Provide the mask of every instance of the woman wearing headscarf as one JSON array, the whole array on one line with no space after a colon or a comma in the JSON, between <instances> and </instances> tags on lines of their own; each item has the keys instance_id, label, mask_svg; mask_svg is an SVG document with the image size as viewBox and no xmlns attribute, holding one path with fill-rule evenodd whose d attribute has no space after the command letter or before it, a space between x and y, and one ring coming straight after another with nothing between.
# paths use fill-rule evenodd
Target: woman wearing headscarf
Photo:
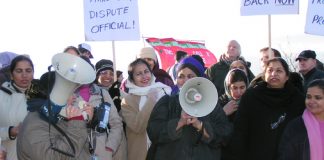
<instances>
[{"instance_id":1,"label":"woman wearing headscarf","mask_svg":"<svg viewBox=\"0 0 324 160\"><path fill-rule=\"evenodd\" d=\"M231 123L234 121L235 114L238 108L239 102L241 98L241 97L245 92L248 86L249 82L249 81L244 71L240 69L234 69L230 70L226 77L224 82L225 94L219 97L220 105L222 106L225 113L228 117Z\"/></svg>"},{"instance_id":2,"label":"woman wearing headscarf","mask_svg":"<svg viewBox=\"0 0 324 160\"><path fill-rule=\"evenodd\" d=\"M323 160L324 156L324 119L324 79L318 79L311 82L307 88L307 92L305 102L306 108L304 111L302 116L298 117L289 123L286 128L281 140L278 151L279 153L279 160Z\"/></svg>"},{"instance_id":3,"label":"woman wearing headscarf","mask_svg":"<svg viewBox=\"0 0 324 160\"><path fill-rule=\"evenodd\" d=\"M128 78L125 86L129 89L128 95L122 100L121 109L121 114L123 119L126 124L126 136L128 145L127 149L129 159L136 160L144 160L147 154L147 150L151 143L149 138L147 136L146 129L149 117L153 109L156 102L163 96L171 93L171 88L168 86L160 82L155 82L155 78L151 70L149 64L145 60L141 59L137 59L131 63L128 68Z\"/></svg>"},{"instance_id":4,"label":"woman wearing headscarf","mask_svg":"<svg viewBox=\"0 0 324 160\"><path fill-rule=\"evenodd\" d=\"M171 96L164 96L156 105L151 115L147 128L148 134L152 142L147 158L148 159L160 160L164 159L173 160L179 159L206 160L216 160L220 159L220 145L225 137L229 135L231 131L231 127L226 118L226 115L221 111L221 107L217 105L209 115L199 118L191 116L183 111L179 101L179 95L178 94ZM181 88L185 83L188 80L195 77L204 77L204 68L194 57L187 57L180 62L177 68L177 84L181 91Z\"/></svg>"},{"instance_id":5,"label":"woman wearing headscarf","mask_svg":"<svg viewBox=\"0 0 324 160\"><path fill-rule=\"evenodd\" d=\"M219 102L222 108L231 124L233 124L239 104L240 100L242 96L245 92L248 86L249 82L245 72L242 70L238 68L234 69L231 69L228 73L226 77L224 82L225 94L219 97ZM231 152L227 149L227 144L230 139L230 137L223 143L222 152L222 159L226 159L227 155L231 155Z\"/></svg>"},{"instance_id":6,"label":"woman wearing headscarf","mask_svg":"<svg viewBox=\"0 0 324 160\"><path fill-rule=\"evenodd\" d=\"M289 67L285 60L281 58L273 58L267 62L264 72L264 81L260 81L257 85L252 88L249 88L241 98L234 122L234 131L228 147L231 154L226 159L233 160L273 160L278 158L277 149L282 134L288 122L301 115L305 107L303 101L304 97L302 93L300 92L288 81L289 77Z\"/></svg>"},{"instance_id":7,"label":"woman wearing headscarf","mask_svg":"<svg viewBox=\"0 0 324 160\"><path fill-rule=\"evenodd\" d=\"M238 60L233 61L230 65L230 69L229 67L230 71L232 69L236 69L236 68L240 69L244 71L248 79L249 83L253 80L255 76L254 75L248 66L247 62L245 61L243 57L239 57Z\"/></svg>"}]
</instances>

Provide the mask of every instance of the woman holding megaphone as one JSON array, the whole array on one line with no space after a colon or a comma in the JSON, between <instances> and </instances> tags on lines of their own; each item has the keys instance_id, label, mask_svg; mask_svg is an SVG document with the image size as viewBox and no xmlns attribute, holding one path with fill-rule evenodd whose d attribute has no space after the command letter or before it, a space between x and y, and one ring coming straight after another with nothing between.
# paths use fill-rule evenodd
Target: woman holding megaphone
<instances>
[{"instance_id":1,"label":"woman holding megaphone","mask_svg":"<svg viewBox=\"0 0 324 160\"><path fill-rule=\"evenodd\" d=\"M155 106L152 112L148 123L147 132L152 143L148 152L147 159L152 159L156 160L163 159L174 160L179 158L184 159L203 160L220 159L220 145L223 141L225 137L229 136L231 130L231 126L227 120L226 116L221 107L216 104L218 95L214 87L216 95L213 95L216 102L209 102L215 104L210 111L211 112L204 115L200 115L200 111L197 112L198 116L191 113L186 112L181 104L182 98L179 99L179 94L169 96L165 96L160 99ZM197 77L204 77L204 68L202 64L193 57L187 57L180 62L177 68L177 84L180 89L180 93L183 90L188 90L184 86L185 82L190 83L189 79ZM193 95L193 99L198 101L201 99L202 101L206 100L209 95L202 95L202 99L199 95ZM205 107L203 106L194 106L197 107ZM204 102L204 104L208 105L208 103Z\"/></svg>"}]
</instances>

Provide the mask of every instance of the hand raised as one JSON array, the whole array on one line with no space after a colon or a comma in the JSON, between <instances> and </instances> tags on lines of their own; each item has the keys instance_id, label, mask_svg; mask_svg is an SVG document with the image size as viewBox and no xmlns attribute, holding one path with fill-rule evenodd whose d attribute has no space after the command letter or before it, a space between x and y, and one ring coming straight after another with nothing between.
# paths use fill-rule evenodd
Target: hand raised
<instances>
[{"instance_id":1,"label":"hand raised","mask_svg":"<svg viewBox=\"0 0 324 160\"><path fill-rule=\"evenodd\" d=\"M238 107L238 105L236 101L234 100L229 101L226 105L225 105L223 109L226 115L228 116L232 114L236 111L237 111Z\"/></svg>"}]
</instances>

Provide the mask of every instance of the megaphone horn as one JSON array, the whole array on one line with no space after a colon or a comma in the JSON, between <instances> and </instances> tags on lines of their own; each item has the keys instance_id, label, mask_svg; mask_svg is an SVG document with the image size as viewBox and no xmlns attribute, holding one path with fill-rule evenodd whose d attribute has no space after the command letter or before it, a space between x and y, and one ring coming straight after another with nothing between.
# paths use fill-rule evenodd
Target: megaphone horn
<instances>
[{"instance_id":1,"label":"megaphone horn","mask_svg":"<svg viewBox=\"0 0 324 160\"><path fill-rule=\"evenodd\" d=\"M50 94L50 100L54 105L62 107L66 105L68 98L72 95L76 88L83 84L88 84L94 81L95 79L95 72L91 65L87 62L81 58L77 56L65 53L59 53L55 55L54 55L52 59L52 66L54 66L55 72L55 82L52 90Z\"/></svg>"},{"instance_id":2,"label":"megaphone horn","mask_svg":"<svg viewBox=\"0 0 324 160\"><path fill-rule=\"evenodd\" d=\"M201 77L194 77L196 78L192 78L185 82L185 84L181 87L179 95L179 98L180 104L183 110L188 114L195 117L202 117L207 115L213 111L216 106L218 99L218 94L215 85L209 80L205 78Z\"/></svg>"}]
</instances>

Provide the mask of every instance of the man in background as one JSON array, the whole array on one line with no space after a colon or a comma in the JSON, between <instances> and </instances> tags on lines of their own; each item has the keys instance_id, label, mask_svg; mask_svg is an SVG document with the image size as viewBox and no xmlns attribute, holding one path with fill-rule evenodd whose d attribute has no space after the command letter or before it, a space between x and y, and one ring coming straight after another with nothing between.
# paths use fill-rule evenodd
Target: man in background
<instances>
[{"instance_id":1,"label":"man in background","mask_svg":"<svg viewBox=\"0 0 324 160\"><path fill-rule=\"evenodd\" d=\"M298 60L299 71L302 75L304 79L303 82L304 90L304 92L306 88L311 81L316 79L320 79L324 78L324 72L316 68L317 64L316 55L315 51L311 50L305 50L301 52L296 59L297 62Z\"/></svg>"},{"instance_id":2,"label":"man in background","mask_svg":"<svg viewBox=\"0 0 324 160\"><path fill-rule=\"evenodd\" d=\"M262 55L261 60L262 71L263 71L267 62L271 59L275 57L281 57L281 54L277 49L271 48L271 51L269 51L269 47L264 47L266 48L262 48L260 51L261 55Z\"/></svg>"},{"instance_id":3,"label":"man in background","mask_svg":"<svg viewBox=\"0 0 324 160\"><path fill-rule=\"evenodd\" d=\"M220 58L219 62L216 63L210 67L206 70L206 74L209 80L211 80L216 87L219 96L224 94L225 92L224 85L224 81L229 69L231 63L239 58L241 54L241 47L239 43L235 40L231 40L228 44L226 53L223 53L220 57Z\"/></svg>"}]
</instances>

